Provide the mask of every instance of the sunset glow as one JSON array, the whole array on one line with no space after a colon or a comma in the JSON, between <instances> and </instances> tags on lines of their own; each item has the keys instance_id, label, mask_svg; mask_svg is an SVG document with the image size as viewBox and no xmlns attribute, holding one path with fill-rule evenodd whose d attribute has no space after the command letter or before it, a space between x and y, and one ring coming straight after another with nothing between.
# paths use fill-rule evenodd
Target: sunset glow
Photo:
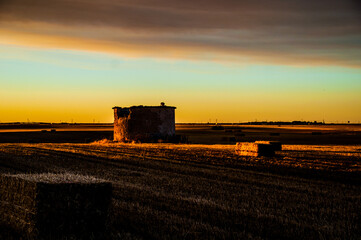
<instances>
[{"instance_id":1,"label":"sunset glow","mask_svg":"<svg viewBox=\"0 0 361 240\"><path fill-rule=\"evenodd\" d=\"M0 122L61 122L113 122L112 106L157 105L163 101L168 105L176 106L176 122L205 122L290 121L296 120L338 122L359 122L361 118L361 34L360 10L351 1L321 1L314 3L272 1L272 5L264 4L262 8L250 1L222 1L222 7L215 1L165 1L161 0L117 1L91 1L85 7L83 1L71 1L57 0L52 2L37 0L31 4L24 0L0 1Z\"/></svg>"}]
</instances>

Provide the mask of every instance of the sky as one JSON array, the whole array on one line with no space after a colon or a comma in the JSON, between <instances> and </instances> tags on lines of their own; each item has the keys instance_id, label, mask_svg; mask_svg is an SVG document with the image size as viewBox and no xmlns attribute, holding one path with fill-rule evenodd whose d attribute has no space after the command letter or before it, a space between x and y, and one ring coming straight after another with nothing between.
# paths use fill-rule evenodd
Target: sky
<instances>
[{"instance_id":1,"label":"sky","mask_svg":"<svg viewBox=\"0 0 361 240\"><path fill-rule=\"evenodd\" d=\"M176 122L235 122L258 121L290 121L361 122L361 4L357 1L324 0L314 1L292 0L191 0L52 0L0 0L0 122L113 122L112 106L159 105L162 101L171 106L176 106Z\"/></svg>"}]
</instances>

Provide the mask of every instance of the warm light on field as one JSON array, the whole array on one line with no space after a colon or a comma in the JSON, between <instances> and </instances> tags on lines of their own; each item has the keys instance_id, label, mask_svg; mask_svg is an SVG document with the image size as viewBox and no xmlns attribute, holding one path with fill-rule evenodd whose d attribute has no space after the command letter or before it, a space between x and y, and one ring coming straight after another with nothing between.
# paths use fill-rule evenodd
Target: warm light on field
<instances>
[{"instance_id":1,"label":"warm light on field","mask_svg":"<svg viewBox=\"0 0 361 240\"><path fill-rule=\"evenodd\" d=\"M105 140L87 144L0 144L0 173L13 171L50 172L83 174L108 180L113 183L112 216L113 220L109 234L114 237L139 235L140 229L144 235L158 238L171 232L172 236L182 236L186 234L197 238L201 232L222 238L245 237L244 232L263 238L281 236L323 236L352 239L356 236L360 225L359 216L360 202L356 199L360 196L359 177L361 169L360 146L283 145L284 150L275 157L243 157L235 154L234 145L159 144L122 144ZM172 226L180 226L172 233ZM340 227L340 221L347 225ZM331 227L324 228L324 223ZM266 232L259 232L260 227Z\"/></svg>"},{"instance_id":2,"label":"warm light on field","mask_svg":"<svg viewBox=\"0 0 361 240\"><path fill-rule=\"evenodd\" d=\"M144 239L304 239L361 239L361 44L360 6L353 0L282 1L218 0L90 0L0 0L0 239L78 239L77 234L85 239L133 240ZM103 191L95 190L104 185Z\"/></svg>"}]
</instances>

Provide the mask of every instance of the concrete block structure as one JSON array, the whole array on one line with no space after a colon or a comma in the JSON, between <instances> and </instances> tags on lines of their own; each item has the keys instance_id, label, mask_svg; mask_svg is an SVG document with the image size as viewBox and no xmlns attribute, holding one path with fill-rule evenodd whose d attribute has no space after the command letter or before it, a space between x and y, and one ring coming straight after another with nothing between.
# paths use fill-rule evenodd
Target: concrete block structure
<instances>
[{"instance_id":1,"label":"concrete block structure","mask_svg":"<svg viewBox=\"0 0 361 240\"><path fill-rule=\"evenodd\" d=\"M135 141L141 141L145 142L150 141L156 141L160 139L167 140L175 137L175 111L176 107L167 106L163 103L159 106L143 106L121 107L113 107L114 111L114 141L128 142Z\"/></svg>"}]
</instances>

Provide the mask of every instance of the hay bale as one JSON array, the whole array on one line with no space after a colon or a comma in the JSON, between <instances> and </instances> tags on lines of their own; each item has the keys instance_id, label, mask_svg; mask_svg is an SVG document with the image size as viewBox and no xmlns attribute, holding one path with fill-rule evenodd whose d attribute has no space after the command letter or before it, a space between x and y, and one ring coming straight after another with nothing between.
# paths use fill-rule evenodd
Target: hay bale
<instances>
[{"instance_id":1,"label":"hay bale","mask_svg":"<svg viewBox=\"0 0 361 240\"><path fill-rule=\"evenodd\" d=\"M274 148L274 151L281 151L282 149L282 145L280 141L255 141L255 143L267 144L271 144Z\"/></svg>"},{"instance_id":2,"label":"hay bale","mask_svg":"<svg viewBox=\"0 0 361 240\"><path fill-rule=\"evenodd\" d=\"M91 177L69 174L20 174L16 175L0 175L0 218L0 224L14 230L18 233L29 239L70 238L75 237L79 239L101 236L105 233L108 211L110 203L112 187L111 183Z\"/></svg>"},{"instance_id":3,"label":"hay bale","mask_svg":"<svg viewBox=\"0 0 361 240\"><path fill-rule=\"evenodd\" d=\"M256 157L261 156L265 156L270 157L275 155L275 151L273 146L270 144L262 143L242 142L236 144L236 152L238 155L247 156L254 156Z\"/></svg>"}]
</instances>

